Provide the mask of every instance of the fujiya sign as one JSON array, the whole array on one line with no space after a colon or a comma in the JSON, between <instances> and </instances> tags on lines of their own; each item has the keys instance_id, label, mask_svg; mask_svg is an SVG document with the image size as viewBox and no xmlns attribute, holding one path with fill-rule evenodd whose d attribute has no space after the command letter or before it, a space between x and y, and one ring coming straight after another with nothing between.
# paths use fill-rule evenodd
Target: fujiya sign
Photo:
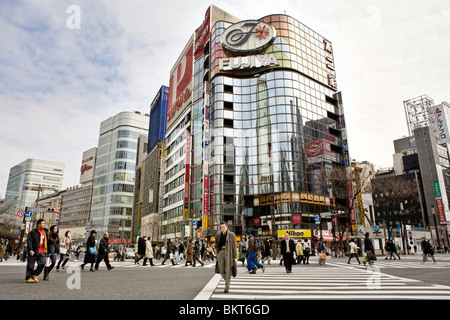
<instances>
[{"instance_id":1,"label":"fujiya sign","mask_svg":"<svg viewBox=\"0 0 450 320\"><path fill-rule=\"evenodd\" d=\"M246 20L233 24L225 30L221 37L221 45L228 51L236 53L250 53L260 51L270 45L276 39L276 31L270 24L256 20Z\"/></svg>"},{"instance_id":2,"label":"fujiya sign","mask_svg":"<svg viewBox=\"0 0 450 320\"><path fill-rule=\"evenodd\" d=\"M278 65L278 61L273 53L269 54L239 57L221 58L219 64L219 69L224 71L231 70L253 68L257 68L269 66L274 66Z\"/></svg>"}]
</instances>

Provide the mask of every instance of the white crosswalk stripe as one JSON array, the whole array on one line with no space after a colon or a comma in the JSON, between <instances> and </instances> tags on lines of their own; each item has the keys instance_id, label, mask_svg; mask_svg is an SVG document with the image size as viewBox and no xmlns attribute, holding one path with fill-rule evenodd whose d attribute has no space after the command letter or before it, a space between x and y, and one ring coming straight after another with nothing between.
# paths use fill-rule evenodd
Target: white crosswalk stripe
<instances>
[{"instance_id":1,"label":"white crosswalk stripe","mask_svg":"<svg viewBox=\"0 0 450 320\"><path fill-rule=\"evenodd\" d=\"M358 268L336 264L325 267L313 267L294 270L292 274L287 274L283 268L266 268L265 273L249 274L240 269L236 278L232 278L229 293L224 293L224 280L220 279L216 287L210 296L210 300L257 300L326 299L330 300L337 299L450 299L450 287L441 285L430 285L417 280L403 278L382 273L379 269Z\"/></svg>"},{"instance_id":2,"label":"white crosswalk stripe","mask_svg":"<svg viewBox=\"0 0 450 320\"><path fill-rule=\"evenodd\" d=\"M394 268L398 269L419 268L417 269L424 268L435 268L439 269L444 268L448 268L450 265L450 263L445 263L447 262L433 264L433 262L420 263L420 260L416 261L388 261L378 259L374 265L383 268ZM358 267L364 269L368 268L362 262L360 266L356 261L352 261L350 265L353 267ZM333 264L345 266L350 266L345 262L334 262Z\"/></svg>"},{"instance_id":3,"label":"white crosswalk stripe","mask_svg":"<svg viewBox=\"0 0 450 320\"><path fill-rule=\"evenodd\" d=\"M162 263L157 263L153 266L147 265L148 266L143 266L141 262L141 264L134 264L134 262L120 262L116 263L110 263L115 267L136 268L143 268L141 269L150 268L182 268L186 269L207 268L211 268L215 266L215 264L213 263L208 263L206 262L202 268L200 264L197 264L194 268L190 265L186 266L185 265L184 263L180 263L177 265L173 265L170 262L163 265L160 264Z\"/></svg>"}]
</instances>

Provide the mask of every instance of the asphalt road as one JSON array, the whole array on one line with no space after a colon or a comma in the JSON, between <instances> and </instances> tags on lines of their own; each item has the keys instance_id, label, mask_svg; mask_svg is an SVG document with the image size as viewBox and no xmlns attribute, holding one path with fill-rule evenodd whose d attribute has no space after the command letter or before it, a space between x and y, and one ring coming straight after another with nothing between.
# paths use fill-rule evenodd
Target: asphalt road
<instances>
[{"instance_id":1,"label":"asphalt road","mask_svg":"<svg viewBox=\"0 0 450 320\"><path fill-rule=\"evenodd\" d=\"M185 267L182 260L179 266L172 266L168 260L165 266L161 266L159 261L155 261L156 266L152 267L148 266L136 265L130 259L124 262L111 262L115 269L108 271L102 261L100 265L100 270L96 272L89 272L89 266L85 266L85 271L81 271L78 267L82 262L70 261L64 270L57 272L54 268L50 275L50 281L42 281L43 273L39 276L40 282L31 284L25 282L25 276L26 262L17 262L16 258L0 263L0 300L92 300L96 301L105 300L121 301L126 300L181 300L192 301L205 287L214 276L214 262L206 261L204 267ZM418 280L431 284L450 286L450 255L440 254L436 255L438 262L435 266L431 261L421 264L421 256L402 256L402 260L385 260L380 256L375 265L380 267L383 273L400 277ZM349 266L346 258L328 258L327 262L343 267L360 267L354 259ZM294 266L293 273L301 273L303 268L313 268L317 267L316 257L310 257L311 265ZM266 265L266 268L283 268L278 261L273 261L271 265ZM239 273L246 273L246 269L238 262ZM326 272L327 264L320 272Z\"/></svg>"}]
</instances>

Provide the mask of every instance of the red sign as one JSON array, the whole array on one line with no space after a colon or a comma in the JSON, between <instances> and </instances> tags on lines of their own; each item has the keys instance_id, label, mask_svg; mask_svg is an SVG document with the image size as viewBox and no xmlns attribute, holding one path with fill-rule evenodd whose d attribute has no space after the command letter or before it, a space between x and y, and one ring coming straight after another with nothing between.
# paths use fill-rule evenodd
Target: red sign
<instances>
[{"instance_id":1,"label":"red sign","mask_svg":"<svg viewBox=\"0 0 450 320\"><path fill-rule=\"evenodd\" d=\"M260 217L256 217L254 218L253 219L253 225L256 226L261 226L261 222Z\"/></svg>"},{"instance_id":2,"label":"red sign","mask_svg":"<svg viewBox=\"0 0 450 320\"><path fill-rule=\"evenodd\" d=\"M125 243L129 244L130 242L130 240L113 239L112 239L109 239L109 243L119 243L119 244L123 242L124 243Z\"/></svg>"},{"instance_id":3,"label":"red sign","mask_svg":"<svg viewBox=\"0 0 450 320\"><path fill-rule=\"evenodd\" d=\"M443 203L442 199L438 198L440 199L436 199L437 208L438 212L439 218L440 223L445 223L446 221L445 212Z\"/></svg>"},{"instance_id":4,"label":"red sign","mask_svg":"<svg viewBox=\"0 0 450 320\"><path fill-rule=\"evenodd\" d=\"M195 41L194 56L195 60L196 60L203 55L204 49L206 43L209 39L210 35L210 8L208 8L207 12L206 10L205 18L202 24L195 32Z\"/></svg>"},{"instance_id":5,"label":"red sign","mask_svg":"<svg viewBox=\"0 0 450 320\"><path fill-rule=\"evenodd\" d=\"M209 180L208 176L204 175L204 186L203 203L203 214L206 215L208 214L208 202L209 194L208 196L209 186Z\"/></svg>"},{"instance_id":6,"label":"red sign","mask_svg":"<svg viewBox=\"0 0 450 320\"><path fill-rule=\"evenodd\" d=\"M300 224L301 222L301 214L292 214L292 223L295 224Z\"/></svg>"},{"instance_id":7,"label":"red sign","mask_svg":"<svg viewBox=\"0 0 450 320\"><path fill-rule=\"evenodd\" d=\"M83 166L82 164L81 171L82 176L86 170L87 171L93 168L91 165L84 164Z\"/></svg>"},{"instance_id":8,"label":"red sign","mask_svg":"<svg viewBox=\"0 0 450 320\"><path fill-rule=\"evenodd\" d=\"M20 218L24 216L25 212L23 210L19 210L17 213L17 216Z\"/></svg>"},{"instance_id":9,"label":"red sign","mask_svg":"<svg viewBox=\"0 0 450 320\"><path fill-rule=\"evenodd\" d=\"M170 80L169 87L169 96L167 118L168 123L180 107L187 99L191 95L191 91L188 87L192 80L193 76L193 55L194 45L192 42L190 46L186 52L184 57L182 57L177 66L173 69L174 71L171 75Z\"/></svg>"},{"instance_id":10,"label":"red sign","mask_svg":"<svg viewBox=\"0 0 450 320\"><path fill-rule=\"evenodd\" d=\"M184 201L187 202L189 201L189 190L190 172L191 152L191 134L187 132L186 135L186 150L185 171L185 182L184 197Z\"/></svg>"}]
</instances>

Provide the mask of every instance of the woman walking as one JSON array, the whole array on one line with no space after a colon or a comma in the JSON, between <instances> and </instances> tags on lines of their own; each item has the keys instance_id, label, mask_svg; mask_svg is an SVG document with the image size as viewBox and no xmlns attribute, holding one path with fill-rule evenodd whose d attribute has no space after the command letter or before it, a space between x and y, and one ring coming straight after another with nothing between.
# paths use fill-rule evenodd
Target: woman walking
<instances>
[{"instance_id":1,"label":"woman walking","mask_svg":"<svg viewBox=\"0 0 450 320\"><path fill-rule=\"evenodd\" d=\"M307 243L305 240L304 244L303 253L304 257L303 260L303 264L309 264L310 251L311 251L308 241Z\"/></svg>"},{"instance_id":2,"label":"woman walking","mask_svg":"<svg viewBox=\"0 0 450 320\"><path fill-rule=\"evenodd\" d=\"M59 246L60 246L59 234L58 227L54 225L50 227L50 230L48 235L47 246L46 262L44 269L44 275L43 280L48 281L49 281L49 274L50 272L53 268L56 263L57 254L58 254L60 250ZM47 262L49 259L51 261Z\"/></svg>"},{"instance_id":3,"label":"woman walking","mask_svg":"<svg viewBox=\"0 0 450 320\"><path fill-rule=\"evenodd\" d=\"M95 258L97 253L95 236L97 234L95 230L92 230L90 236L87 240L86 247L86 251L83 264L80 266L82 270L84 270L84 266L89 263L91 264L90 272L95 272L94 268Z\"/></svg>"},{"instance_id":4,"label":"woman walking","mask_svg":"<svg viewBox=\"0 0 450 320\"><path fill-rule=\"evenodd\" d=\"M145 253L143 265L144 266L148 265L146 263L149 259L151 267L152 266L154 266L153 261L153 257L154 257L151 239L151 237L148 237L145 243Z\"/></svg>"},{"instance_id":5,"label":"woman walking","mask_svg":"<svg viewBox=\"0 0 450 320\"><path fill-rule=\"evenodd\" d=\"M189 263L192 267L193 263L194 251L194 247L193 240L191 239L189 239L189 242L186 249L186 255L185 253L186 259L185 266L189 265L187 264Z\"/></svg>"},{"instance_id":6,"label":"woman walking","mask_svg":"<svg viewBox=\"0 0 450 320\"><path fill-rule=\"evenodd\" d=\"M297 255L296 259L296 263L300 265L304 258L303 255L303 245L301 240L299 240L296 245L296 255Z\"/></svg>"},{"instance_id":7,"label":"woman walking","mask_svg":"<svg viewBox=\"0 0 450 320\"><path fill-rule=\"evenodd\" d=\"M201 265L203 268L204 264L201 260L201 253L199 241L197 238L194 245L194 257L193 266L194 268L197 261L198 261Z\"/></svg>"},{"instance_id":8,"label":"woman walking","mask_svg":"<svg viewBox=\"0 0 450 320\"><path fill-rule=\"evenodd\" d=\"M375 251L373 246L372 241L369 237L369 232L366 232L365 234L364 245L364 249L367 255L367 261L368 261L370 266L372 266L373 265L373 261L377 260L376 259ZM365 266L365 261L364 264Z\"/></svg>"},{"instance_id":9,"label":"woman walking","mask_svg":"<svg viewBox=\"0 0 450 320\"><path fill-rule=\"evenodd\" d=\"M353 239L351 240L350 241L350 245L349 243L350 249L350 255L347 263L348 263L349 265L351 260L354 256L360 265L361 263L358 257L358 253L359 247L355 244Z\"/></svg>"},{"instance_id":10,"label":"woman walking","mask_svg":"<svg viewBox=\"0 0 450 320\"><path fill-rule=\"evenodd\" d=\"M239 244L239 258L238 260L242 262L242 266L244 266L246 257L246 252L247 254L246 247L246 243L242 238Z\"/></svg>"},{"instance_id":11,"label":"woman walking","mask_svg":"<svg viewBox=\"0 0 450 320\"><path fill-rule=\"evenodd\" d=\"M71 232L70 231L66 231L65 235L61 244L60 245L60 259L56 267L57 272L59 272L59 268L62 261L63 262L61 267L64 269L65 265L70 259L70 254L72 250Z\"/></svg>"}]
</instances>

